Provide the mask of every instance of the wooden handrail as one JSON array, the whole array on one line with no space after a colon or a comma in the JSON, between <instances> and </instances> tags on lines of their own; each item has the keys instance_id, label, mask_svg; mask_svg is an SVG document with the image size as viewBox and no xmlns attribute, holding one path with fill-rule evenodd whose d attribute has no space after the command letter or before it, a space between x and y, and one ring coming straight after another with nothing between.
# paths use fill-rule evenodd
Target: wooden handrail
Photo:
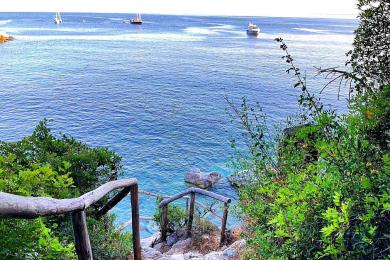
<instances>
[{"instance_id":1,"label":"wooden handrail","mask_svg":"<svg viewBox=\"0 0 390 260\"><path fill-rule=\"evenodd\" d=\"M165 242L167 238L168 226L168 204L187 195L190 195L189 215L188 219L187 228L187 236L191 236L193 218L195 203L195 195L196 193L204 195L215 199L220 201L224 203L224 211L222 219L221 233L220 244L222 245L225 240L225 235L229 204L231 201L231 199L215 193L209 191L194 187L192 187L168 198L166 198L160 202L159 206L162 210L161 211L162 213L160 222L161 234L161 239Z\"/></svg>"},{"instance_id":2,"label":"wooden handrail","mask_svg":"<svg viewBox=\"0 0 390 260\"><path fill-rule=\"evenodd\" d=\"M92 252L86 222L86 208L100 200L110 192L117 189L123 189L95 214L98 218L105 214L129 193L131 193L132 227L134 259L141 260L141 248L140 241L139 218L138 191L138 183L136 178L128 179L112 181L102 185L96 189L77 198L69 199L55 199L44 197L27 197L0 192L0 217L17 218L21 218L25 219L32 218L70 213L72 214L72 218L74 230L76 251L79 259L92 259Z\"/></svg>"},{"instance_id":3,"label":"wooden handrail","mask_svg":"<svg viewBox=\"0 0 390 260\"><path fill-rule=\"evenodd\" d=\"M160 202L159 207L162 207L178 199L187 195L189 195L192 193L198 193L215 199L225 203L230 203L231 201L231 199L215 193L209 191L194 187L191 187L177 194L165 199L164 200Z\"/></svg>"}]
</instances>

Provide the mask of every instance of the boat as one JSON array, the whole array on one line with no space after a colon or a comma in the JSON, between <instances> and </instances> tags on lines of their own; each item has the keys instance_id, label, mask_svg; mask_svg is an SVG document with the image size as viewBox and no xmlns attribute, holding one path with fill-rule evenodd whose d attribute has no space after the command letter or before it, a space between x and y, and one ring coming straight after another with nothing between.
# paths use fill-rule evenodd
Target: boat
<instances>
[{"instance_id":1,"label":"boat","mask_svg":"<svg viewBox=\"0 0 390 260\"><path fill-rule=\"evenodd\" d=\"M257 36L258 36L260 32L260 28L255 24L251 23L250 22L248 26L247 33L248 35Z\"/></svg>"},{"instance_id":2,"label":"boat","mask_svg":"<svg viewBox=\"0 0 390 260\"><path fill-rule=\"evenodd\" d=\"M54 23L57 24L61 24L62 23L62 19L60 13L58 12L55 13Z\"/></svg>"},{"instance_id":3,"label":"boat","mask_svg":"<svg viewBox=\"0 0 390 260\"><path fill-rule=\"evenodd\" d=\"M142 20L141 15L140 13L137 13L135 18L131 19L130 22L132 24L138 24L138 25L142 24Z\"/></svg>"}]
</instances>

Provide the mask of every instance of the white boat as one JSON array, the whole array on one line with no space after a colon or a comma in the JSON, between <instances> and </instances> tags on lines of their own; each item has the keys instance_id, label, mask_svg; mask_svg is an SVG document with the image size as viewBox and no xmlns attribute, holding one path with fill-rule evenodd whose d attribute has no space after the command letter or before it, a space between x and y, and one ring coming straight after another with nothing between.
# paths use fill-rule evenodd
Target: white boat
<instances>
[{"instance_id":1,"label":"white boat","mask_svg":"<svg viewBox=\"0 0 390 260\"><path fill-rule=\"evenodd\" d=\"M142 24L142 20L141 15L140 13L137 13L135 18L131 19L130 22L132 24Z\"/></svg>"},{"instance_id":2,"label":"white boat","mask_svg":"<svg viewBox=\"0 0 390 260\"><path fill-rule=\"evenodd\" d=\"M54 23L57 24L61 24L62 23L62 19L60 13L58 12L55 13Z\"/></svg>"},{"instance_id":3,"label":"white boat","mask_svg":"<svg viewBox=\"0 0 390 260\"><path fill-rule=\"evenodd\" d=\"M248 36L249 35L258 36L260 32L260 28L255 24L251 23L249 23L247 31Z\"/></svg>"}]
</instances>

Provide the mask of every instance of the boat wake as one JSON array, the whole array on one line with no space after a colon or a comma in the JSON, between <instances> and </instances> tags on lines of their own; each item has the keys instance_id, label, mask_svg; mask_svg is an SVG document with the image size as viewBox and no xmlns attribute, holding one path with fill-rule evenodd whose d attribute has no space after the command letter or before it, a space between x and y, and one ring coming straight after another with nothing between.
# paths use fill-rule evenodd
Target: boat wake
<instances>
[{"instance_id":1,"label":"boat wake","mask_svg":"<svg viewBox=\"0 0 390 260\"><path fill-rule=\"evenodd\" d=\"M331 31L319 29L305 28L292 28L292 29L301 31L314 33L323 34L328 33Z\"/></svg>"},{"instance_id":2,"label":"boat wake","mask_svg":"<svg viewBox=\"0 0 390 260\"><path fill-rule=\"evenodd\" d=\"M222 33L240 33L240 31L235 31L236 27L231 25L225 24L217 24L212 26L206 27L188 27L183 30L185 33L193 35L211 35L209 36L215 35L219 35Z\"/></svg>"},{"instance_id":3,"label":"boat wake","mask_svg":"<svg viewBox=\"0 0 390 260\"><path fill-rule=\"evenodd\" d=\"M220 34L216 31L209 29L211 28L194 27L188 27L183 30L185 33L199 35L217 35Z\"/></svg>"},{"instance_id":4,"label":"boat wake","mask_svg":"<svg viewBox=\"0 0 390 260\"><path fill-rule=\"evenodd\" d=\"M12 20L0 20L0 26L8 24L12 22Z\"/></svg>"}]
</instances>

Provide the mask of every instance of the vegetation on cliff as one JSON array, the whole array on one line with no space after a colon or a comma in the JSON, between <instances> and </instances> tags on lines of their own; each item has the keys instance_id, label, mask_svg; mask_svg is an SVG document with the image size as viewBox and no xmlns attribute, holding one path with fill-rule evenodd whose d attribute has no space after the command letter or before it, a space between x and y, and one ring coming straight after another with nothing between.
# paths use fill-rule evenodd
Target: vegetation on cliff
<instances>
[{"instance_id":1,"label":"vegetation on cliff","mask_svg":"<svg viewBox=\"0 0 390 260\"><path fill-rule=\"evenodd\" d=\"M308 89L305 79L300 72L282 39L276 39L286 54L284 58L289 65L288 72L293 74L297 79L295 86L301 90L299 101L302 110L297 117L290 120L285 131L274 137L267 129L266 115L249 105L245 98L240 108L233 107L245 133L245 141L248 145L248 154L237 150L235 164L242 173L251 172L246 186L240 190L240 206L248 231L246 235L249 245L246 257L250 259L311 259L316 258L339 259L385 259L390 253L390 91L389 79L390 71L389 40L390 2L384 1L360 0L358 5L361 12L359 26L355 33L354 49L349 53L345 71L333 68L319 70L332 78L349 84L351 95L348 112L341 114L326 108Z\"/></svg>"}]
</instances>

